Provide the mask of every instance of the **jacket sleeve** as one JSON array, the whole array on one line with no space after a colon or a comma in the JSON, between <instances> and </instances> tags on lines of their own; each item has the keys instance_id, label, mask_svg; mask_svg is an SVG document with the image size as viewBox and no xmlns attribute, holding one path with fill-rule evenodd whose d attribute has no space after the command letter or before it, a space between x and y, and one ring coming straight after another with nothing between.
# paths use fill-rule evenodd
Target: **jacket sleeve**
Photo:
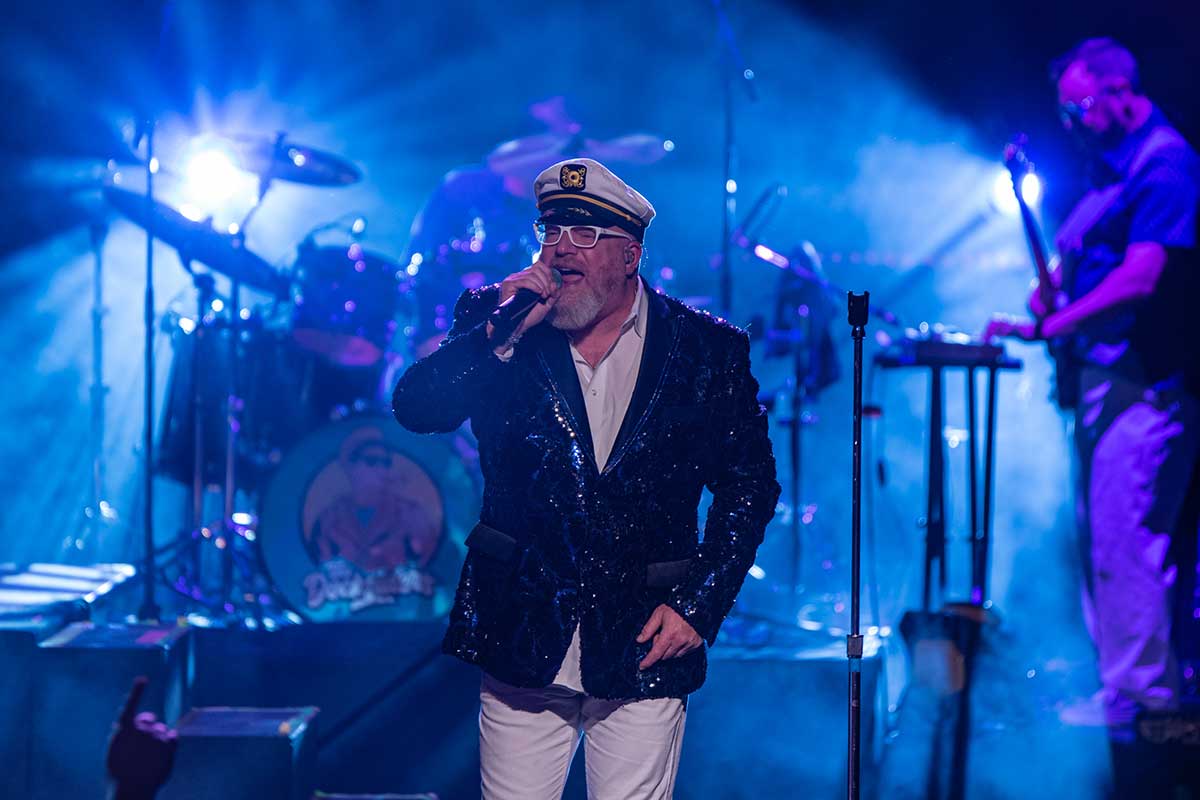
<instances>
[{"instance_id":1,"label":"jacket sleeve","mask_svg":"<svg viewBox=\"0 0 1200 800\"><path fill-rule=\"evenodd\" d=\"M703 539L684 582L673 592L668 604L684 617L711 646L745 579L775 508L780 493L765 411L757 400L758 384L750 372L749 339L739 331L723 366L723 374L714 384L712 403L712 464L706 484L712 493Z\"/></svg>"},{"instance_id":2,"label":"jacket sleeve","mask_svg":"<svg viewBox=\"0 0 1200 800\"><path fill-rule=\"evenodd\" d=\"M456 430L475 410L477 406L487 395L487 390L508 366L493 354L493 343L487 338L486 321L497 302L498 290L495 286L464 292L456 304L453 324L444 342L432 353L411 365L396 384L392 396L392 413L402 426L416 433L450 432Z\"/></svg>"}]
</instances>

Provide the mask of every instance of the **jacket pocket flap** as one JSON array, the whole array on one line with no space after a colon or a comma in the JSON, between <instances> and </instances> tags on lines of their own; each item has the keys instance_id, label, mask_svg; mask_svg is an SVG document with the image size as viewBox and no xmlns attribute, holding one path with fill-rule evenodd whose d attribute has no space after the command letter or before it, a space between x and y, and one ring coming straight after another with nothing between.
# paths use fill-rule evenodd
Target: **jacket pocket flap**
<instances>
[{"instance_id":1,"label":"jacket pocket flap","mask_svg":"<svg viewBox=\"0 0 1200 800\"><path fill-rule=\"evenodd\" d=\"M469 534L466 540L466 546L501 561L509 561L516 552L517 543L514 538L502 532L483 523L478 523Z\"/></svg>"},{"instance_id":2,"label":"jacket pocket flap","mask_svg":"<svg viewBox=\"0 0 1200 800\"><path fill-rule=\"evenodd\" d=\"M646 578L646 585L653 588L670 588L681 582L686 576L692 559L683 559L675 561L650 563L647 567Z\"/></svg>"}]
</instances>

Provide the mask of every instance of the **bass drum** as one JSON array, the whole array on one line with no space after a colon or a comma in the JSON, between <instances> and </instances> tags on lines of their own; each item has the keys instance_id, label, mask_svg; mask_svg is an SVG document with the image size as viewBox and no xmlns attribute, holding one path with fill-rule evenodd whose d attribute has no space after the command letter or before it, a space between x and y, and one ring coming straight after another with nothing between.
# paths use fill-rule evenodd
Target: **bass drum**
<instances>
[{"instance_id":1,"label":"bass drum","mask_svg":"<svg viewBox=\"0 0 1200 800\"><path fill-rule=\"evenodd\" d=\"M308 435L286 455L265 494L257 533L263 567L280 596L301 616L312 622L341 621L425 620L445 616L452 605L464 556L466 536L478 520L481 494L470 447L460 436L421 436L407 432L389 418L371 415L342 420Z\"/></svg>"}]
</instances>

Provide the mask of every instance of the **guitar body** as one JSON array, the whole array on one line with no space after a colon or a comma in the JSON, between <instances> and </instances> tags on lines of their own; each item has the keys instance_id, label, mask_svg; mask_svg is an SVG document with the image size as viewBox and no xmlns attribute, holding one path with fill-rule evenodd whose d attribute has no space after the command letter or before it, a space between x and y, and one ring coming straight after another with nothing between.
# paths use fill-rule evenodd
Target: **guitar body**
<instances>
[{"instance_id":1,"label":"guitar body","mask_svg":"<svg viewBox=\"0 0 1200 800\"><path fill-rule=\"evenodd\" d=\"M1073 351L1073 340L1069 337L1057 337L1047 341L1048 352L1054 364L1054 385L1053 394L1057 404L1063 410L1074 410L1078 405L1080 398L1080 365Z\"/></svg>"}]
</instances>

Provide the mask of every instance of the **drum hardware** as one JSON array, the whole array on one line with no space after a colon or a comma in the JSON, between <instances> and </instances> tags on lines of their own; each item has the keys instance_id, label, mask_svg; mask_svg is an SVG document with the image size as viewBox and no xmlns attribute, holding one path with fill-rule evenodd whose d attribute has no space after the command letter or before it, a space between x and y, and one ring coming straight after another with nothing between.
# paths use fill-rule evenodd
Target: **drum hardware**
<instances>
[{"instance_id":1,"label":"drum hardware","mask_svg":"<svg viewBox=\"0 0 1200 800\"><path fill-rule=\"evenodd\" d=\"M144 195L110 186L103 189L106 200L123 215L136 224L154 233L154 237L176 250L181 261L188 270L193 262L202 264L232 280L280 298L287 296L289 289L288 279L262 258L245 248L241 237L219 232L208 222L194 222L164 203L153 201L148 204Z\"/></svg>"},{"instance_id":2,"label":"drum hardware","mask_svg":"<svg viewBox=\"0 0 1200 800\"><path fill-rule=\"evenodd\" d=\"M237 362L240 285L243 281L278 296L287 292L287 281L264 260L245 248L241 238L217 233L209 223L195 223L168 206L151 198L109 186L104 189L106 200L132 221L148 230L152 242L156 237L176 250L182 265L193 277L198 299L198 310L190 372L191 395L189 404L192 445L192 470L188 512L189 530L180 535L190 540L190 546L179 548L172 560L179 561L186 555L189 562L180 580L188 583L188 595L198 601L196 587L200 585L202 557L199 533L206 529L203 523L206 452L206 416L210 393L206 391L209 372L207 343L212 325L207 324L216 300L213 274L196 270L192 264L198 261L229 277L232 282L229 347L230 372L223 405L226 412L226 458L222 503L225 519L219 527L222 534L219 541L233 541L227 534L236 490L236 453L240 403L231 369ZM228 546L222 560L222 600L228 599L232 590L232 548ZM149 589L142 616L157 615L158 607ZM154 470L152 442L146 449L148 470ZM148 582L153 582L160 571L156 566L145 570ZM152 367L147 372L148 381L152 379ZM153 325L148 321L148 340ZM152 400L147 400L147 410L152 409Z\"/></svg>"},{"instance_id":3,"label":"drum hardware","mask_svg":"<svg viewBox=\"0 0 1200 800\"><path fill-rule=\"evenodd\" d=\"M118 519L118 513L106 498L106 460L104 446L106 431L106 400L109 388L104 382L103 354L104 350L103 321L107 311L103 296L103 250L108 231L108 224L96 215L89 227L91 248L93 252L93 295L91 311L92 381L89 391L90 419L90 439L89 446L91 459L90 502L84 510L85 527L81 533L67 536L63 543L63 549L69 557L78 558L79 552L91 547L99 547L104 534Z\"/></svg>"},{"instance_id":4,"label":"drum hardware","mask_svg":"<svg viewBox=\"0 0 1200 800\"><path fill-rule=\"evenodd\" d=\"M403 274L395 262L363 250L357 241L346 247L317 247L314 233L341 226L343 218L314 230L300 246L293 275L282 274L243 245L246 228L275 178L311 185L347 185L362 176L351 164L330 154L286 142L282 134L267 146L262 140L236 139L234 149L260 180L258 200L233 236L215 231L210 222L194 222L167 205L116 187L105 187L104 197L121 213L173 248L193 280L197 295L196 318L178 317L170 324L175 352L162 423L160 457L150 465L159 473L189 485L185 524L173 544L155 551L164 569L180 568L169 587L215 615L227 616L246 603L256 619L275 593L260 568L253 515L238 511L238 491L261 498L268 480L304 436L324 424L378 408L384 353L397 326L394 318ZM259 314L247 314L239 302L243 284L293 302L291 318L281 329L266 329ZM221 494L220 520L206 522L204 500L215 487ZM202 565L213 556L210 544L219 549L220 576L214 591ZM230 293L224 298L216 293L215 274L230 278ZM350 234L361 235L366 221L357 218L349 226Z\"/></svg>"},{"instance_id":5,"label":"drum hardware","mask_svg":"<svg viewBox=\"0 0 1200 800\"><path fill-rule=\"evenodd\" d=\"M272 139L251 135L236 135L225 139L244 171L256 175L265 184L277 180L311 186L330 187L348 186L361 180L362 172L348 160L326 151L287 141L286 132L280 132ZM262 186L259 192L265 192L267 186Z\"/></svg>"}]
</instances>

